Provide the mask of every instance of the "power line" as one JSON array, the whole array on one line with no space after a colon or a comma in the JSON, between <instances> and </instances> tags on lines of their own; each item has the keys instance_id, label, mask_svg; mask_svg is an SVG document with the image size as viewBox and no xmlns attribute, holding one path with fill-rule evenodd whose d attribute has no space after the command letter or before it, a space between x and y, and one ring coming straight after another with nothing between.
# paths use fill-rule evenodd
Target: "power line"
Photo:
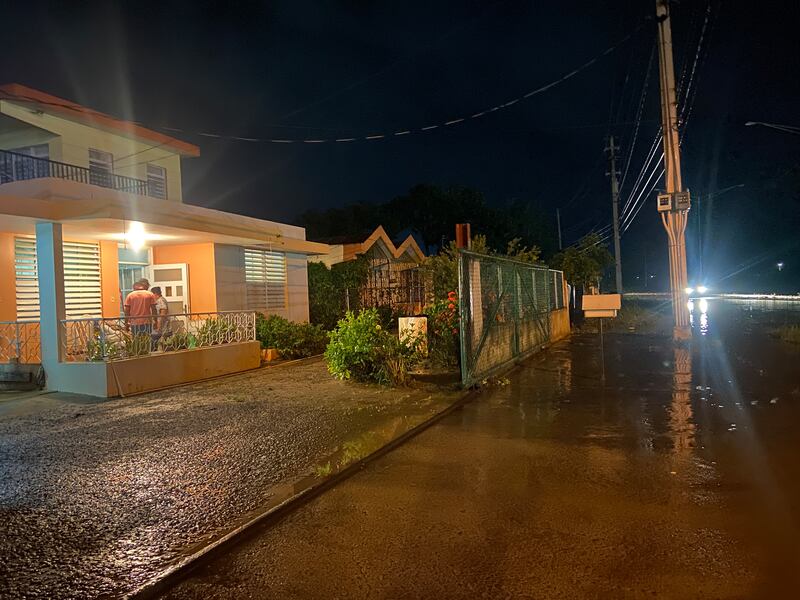
<instances>
[{"instance_id":1,"label":"power line","mask_svg":"<svg viewBox=\"0 0 800 600\"><path fill-rule=\"evenodd\" d=\"M633 135L628 154L620 185L620 190L623 189L630 166L640 126L644 108L655 54L656 46L654 42L651 52L648 63L644 80L635 122L636 122Z\"/></svg>"},{"instance_id":2,"label":"power line","mask_svg":"<svg viewBox=\"0 0 800 600\"><path fill-rule=\"evenodd\" d=\"M203 137L255 143L286 144L318 144L386 140L398 138L413 134L421 134L440 129L444 130L488 116L496 112L507 109L520 102L545 92L561 84L590 67L605 56L609 55L630 39L644 27L645 22L641 22L632 32L579 66L561 77L519 96L497 105L468 115L461 115L441 122L419 127L412 127L390 132L378 132L368 135L359 135L353 134L336 138L268 138L253 136L237 136L212 132L193 132L180 128L166 126L151 128L174 132L192 134ZM27 100L40 104L57 106L77 111L76 106L64 103L48 102L29 97L6 94L10 99ZM80 111L105 117L102 113L87 108Z\"/></svg>"}]
</instances>

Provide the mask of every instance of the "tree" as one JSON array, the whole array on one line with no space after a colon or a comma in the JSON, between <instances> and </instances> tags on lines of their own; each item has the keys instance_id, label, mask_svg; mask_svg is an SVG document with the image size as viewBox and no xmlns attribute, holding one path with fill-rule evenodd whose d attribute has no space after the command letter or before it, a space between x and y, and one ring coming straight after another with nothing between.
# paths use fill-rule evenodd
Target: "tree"
<instances>
[{"instance_id":1,"label":"tree","mask_svg":"<svg viewBox=\"0 0 800 600\"><path fill-rule=\"evenodd\" d=\"M437 255L431 256L426 259L422 267L432 284L432 290L435 298L445 298L450 291L456 291L458 287L458 251L455 242L451 242ZM507 243L505 255L488 247L486 236L478 234L472 238L471 251L481 254L496 256L503 256L534 264L538 262L540 254L539 248L535 246L528 248L522 244L519 238L512 239Z\"/></svg>"},{"instance_id":2,"label":"tree","mask_svg":"<svg viewBox=\"0 0 800 600\"><path fill-rule=\"evenodd\" d=\"M599 281L605 269L614 264L614 260L606 245L602 241L598 234L592 233L582 238L577 245L571 246L554 256L552 262L554 267L563 271L567 281L586 290L590 286L599 286Z\"/></svg>"}]
</instances>

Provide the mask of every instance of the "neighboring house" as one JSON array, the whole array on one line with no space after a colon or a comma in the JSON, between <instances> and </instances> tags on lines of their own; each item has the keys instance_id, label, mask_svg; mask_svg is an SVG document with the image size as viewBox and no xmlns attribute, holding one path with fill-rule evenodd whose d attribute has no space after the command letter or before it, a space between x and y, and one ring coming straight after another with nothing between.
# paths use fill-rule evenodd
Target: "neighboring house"
<instances>
[{"instance_id":1,"label":"neighboring house","mask_svg":"<svg viewBox=\"0 0 800 600\"><path fill-rule=\"evenodd\" d=\"M180 161L200 155L196 146L127 121L123 121L63 99L16 84L0 86L0 278L0 323L42 321L42 359L49 381L56 381L57 366L47 365L47 320L119 318L123 299L135 280L143 276L161 287L173 313L217 313L224 311L258 311L301 321L308 320L307 258L329 252L327 245L306 241L304 228L183 204ZM0 363L3 359L3 338L8 347L9 334L0 332ZM50 275L54 286L42 284Z\"/></svg>"},{"instance_id":2,"label":"neighboring house","mask_svg":"<svg viewBox=\"0 0 800 600\"><path fill-rule=\"evenodd\" d=\"M372 232L359 236L346 236L324 240L330 247L330 251L325 255L311 259L320 261L329 266L363 257L368 261L369 269L366 285L360 292L362 306L388 306L395 310L413 314L420 312L425 302L425 289L424 280L418 267L426 257L411 234L398 247L391 239L381 225Z\"/></svg>"}]
</instances>

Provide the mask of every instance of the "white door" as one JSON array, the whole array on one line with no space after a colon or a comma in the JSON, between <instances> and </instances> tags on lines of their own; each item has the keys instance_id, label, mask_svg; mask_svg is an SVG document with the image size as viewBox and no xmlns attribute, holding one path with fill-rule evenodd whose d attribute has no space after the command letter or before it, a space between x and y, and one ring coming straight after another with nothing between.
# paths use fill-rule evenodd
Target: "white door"
<instances>
[{"instance_id":1,"label":"white door","mask_svg":"<svg viewBox=\"0 0 800 600\"><path fill-rule=\"evenodd\" d=\"M160 287L162 294L168 304L170 315L190 313L189 298L188 264L159 264L150 266L150 281L151 287Z\"/></svg>"}]
</instances>

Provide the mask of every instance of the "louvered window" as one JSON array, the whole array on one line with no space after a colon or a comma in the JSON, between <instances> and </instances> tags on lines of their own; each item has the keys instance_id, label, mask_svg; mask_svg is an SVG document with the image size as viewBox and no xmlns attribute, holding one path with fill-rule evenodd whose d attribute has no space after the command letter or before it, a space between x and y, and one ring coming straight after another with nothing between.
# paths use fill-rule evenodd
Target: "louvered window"
<instances>
[{"instance_id":1,"label":"louvered window","mask_svg":"<svg viewBox=\"0 0 800 600\"><path fill-rule=\"evenodd\" d=\"M100 262L99 245L95 243L63 242L65 301L67 318L94 317L102 317L101 297ZM39 320L39 294L35 237L16 237L15 242L16 297L18 320Z\"/></svg>"},{"instance_id":2,"label":"louvered window","mask_svg":"<svg viewBox=\"0 0 800 600\"><path fill-rule=\"evenodd\" d=\"M248 248L244 248L245 264L245 277L247 293L247 309L265 312L273 310L286 308L287 284L286 256L282 253Z\"/></svg>"},{"instance_id":3,"label":"louvered window","mask_svg":"<svg viewBox=\"0 0 800 600\"><path fill-rule=\"evenodd\" d=\"M147 185L148 195L155 198L163 199L167 199L167 194L166 169L157 165L147 164Z\"/></svg>"}]
</instances>

